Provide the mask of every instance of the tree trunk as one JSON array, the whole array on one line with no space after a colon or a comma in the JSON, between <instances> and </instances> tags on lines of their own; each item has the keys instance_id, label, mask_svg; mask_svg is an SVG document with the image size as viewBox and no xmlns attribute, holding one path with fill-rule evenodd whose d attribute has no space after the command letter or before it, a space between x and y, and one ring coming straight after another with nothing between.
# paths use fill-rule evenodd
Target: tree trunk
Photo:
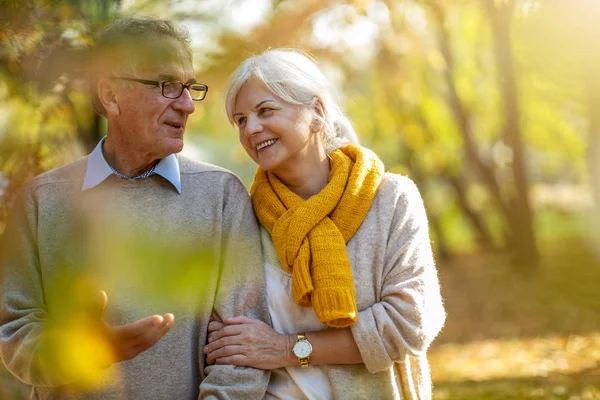
<instances>
[{"instance_id":1,"label":"tree trunk","mask_svg":"<svg viewBox=\"0 0 600 400\"><path fill-rule=\"evenodd\" d=\"M449 261L451 258L451 254L448 247L446 237L444 233L440 219L435 213L429 213L427 217L433 233L436 238L435 244L437 257L444 261ZM414 182L422 193L425 187L424 181L425 181L424 175L421 168L418 163L413 150L409 147L405 145L405 148L408 153L407 161L408 167L412 172L411 177ZM424 196L422 194L423 201L425 205L425 208L430 210L431 208L427 206L427 202Z\"/></svg>"},{"instance_id":2,"label":"tree trunk","mask_svg":"<svg viewBox=\"0 0 600 400\"><path fill-rule=\"evenodd\" d=\"M489 189L498 207L504 215L508 212L506 205L503 199L502 192L492 165L486 163L479 155L469 119L469 115L464 106L458 94L453 76L455 68L455 64L453 54L450 47L449 34L445 26L445 15L442 6L432 1L429 3L438 25L438 44L447 66L444 75L448 90L447 101L457 124L463 140L466 161L474 167L483 181Z\"/></svg>"},{"instance_id":3,"label":"tree trunk","mask_svg":"<svg viewBox=\"0 0 600 400\"><path fill-rule=\"evenodd\" d=\"M493 41L497 65L500 90L503 96L504 124L503 130L506 143L513 149L513 165L514 193L510 194L509 206L507 214L517 263L524 266L536 266L539 260L533 225L533 220L528 191L529 189L525 159L525 152L520 123L519 98L512 51L511 47L510 26L513 9L513 3L503 3L496 6L494 0L486 0L486 6L491 23Z\"/></svg>"},{"instance_id":4,"label":"tree trunk","mask_svg":"<svg viewBox=\"0 0 600 400\"><path fill-rule=\"evenodd\" d=\"M459 176L448 174L445 177L454 189L456 196L457 202L462 212L470 223L474 230L477 243L484 250L491 250L494 248L492 236L489 232L483 219L469 204L467 196L467 186L464 180Z\"/></svg>"}]
</instances>

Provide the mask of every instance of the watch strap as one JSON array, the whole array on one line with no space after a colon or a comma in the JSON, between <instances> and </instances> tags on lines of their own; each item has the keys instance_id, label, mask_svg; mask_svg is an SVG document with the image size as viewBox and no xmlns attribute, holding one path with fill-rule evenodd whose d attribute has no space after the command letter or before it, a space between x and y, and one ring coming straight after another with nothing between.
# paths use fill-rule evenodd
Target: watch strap
<instances>
[{"instance_id":1,"label":"watch strap","mask_svg":"<svg viewBox=\"0 0 600 400\"><path fill-rule=\"evenodd\" d=\"M308 356L303 358L296 356L302 368L307 368L309 365L310 353ZM301 341L305 341L309 343L310 344L307 339L304 332L301 332L297 334L296 343L300 342Z\"/></svg>"}]
</instances>

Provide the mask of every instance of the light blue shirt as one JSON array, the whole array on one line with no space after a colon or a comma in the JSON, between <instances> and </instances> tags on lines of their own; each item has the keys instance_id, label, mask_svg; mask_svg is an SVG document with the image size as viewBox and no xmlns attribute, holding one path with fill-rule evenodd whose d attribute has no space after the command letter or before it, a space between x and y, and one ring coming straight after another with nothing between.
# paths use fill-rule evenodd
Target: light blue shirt
<instances>
[{"instance_id":1,"label":"light blue shirt","mask_svg":"<svg viewBox=\"0 0 600 400\"><path fill-rule=\"evenodd\" d=\"M103 154L102 147L107 137L103 137L88 158L88 162L86 172L83 183L82 192L98 185L111 175L113 175L113 171L105 159ZM176 155L172 154L159 161L154 170L154 174L158 174L167 180L172 184L179 194L181 194L181 180L179 164Z\"/></svg>"}]
</instances>

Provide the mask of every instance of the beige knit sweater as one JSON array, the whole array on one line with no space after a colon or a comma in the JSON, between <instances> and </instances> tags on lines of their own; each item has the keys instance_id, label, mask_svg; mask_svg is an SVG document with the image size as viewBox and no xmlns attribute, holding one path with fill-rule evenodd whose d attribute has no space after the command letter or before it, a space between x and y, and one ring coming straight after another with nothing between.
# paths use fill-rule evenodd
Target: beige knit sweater
<instances>
[{"instance_id":1,"label":"beige knit sweater","mask_svg":"<svg viewBox=\"0 0 600 400\"><path fill-rule=\"evenodd\" d=\"M18 199L1 242L0 263L0 355L7 368L22 381L32 386L32 398L51 399L138 399L259 398L264 395L269 373L251 368L224 366L206 367L202 350L206 340L208 323L213 306L223 318L245 315L268 321L264 292L264 278L258 228L247 191L234 175L218 167L180 158L182 193L178 194L169 182L157 175L142 180L128 181L111 176L99 185L82 193L81 189L87 162L86 158L38 177L27 185ZM91 278L91 289L104 289L108 295L108 306L103 316L110 324L125 324L153 314L174 313L175 325L155 346L131 360L115 364L101 377L103 386L91 392L83 392L54 368L40 368L40 336L52 320L73 305L64 302L76 288L65 284L64 277L77 277L79 273Z\"/></svg>"}]
</instances>

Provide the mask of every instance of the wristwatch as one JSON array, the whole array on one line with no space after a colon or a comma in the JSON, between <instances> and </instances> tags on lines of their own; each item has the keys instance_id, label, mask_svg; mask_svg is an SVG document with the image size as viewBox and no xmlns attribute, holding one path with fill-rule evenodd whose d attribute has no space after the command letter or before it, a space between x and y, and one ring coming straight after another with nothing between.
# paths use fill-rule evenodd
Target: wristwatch
<instances>
[{"instance_id":1,"label":"wristwatch","mask_svg":"<svg viewBox=\"0 0 600 400\"><path fill-rule=\"evenodd\" d=\"M293 354L296 356L302 368L305 368L309 366L309 360L313 350L311 343L307 339L304 332L297 334L297 338L295 343L292 349Z\"/></svg>"}]
</instances>

